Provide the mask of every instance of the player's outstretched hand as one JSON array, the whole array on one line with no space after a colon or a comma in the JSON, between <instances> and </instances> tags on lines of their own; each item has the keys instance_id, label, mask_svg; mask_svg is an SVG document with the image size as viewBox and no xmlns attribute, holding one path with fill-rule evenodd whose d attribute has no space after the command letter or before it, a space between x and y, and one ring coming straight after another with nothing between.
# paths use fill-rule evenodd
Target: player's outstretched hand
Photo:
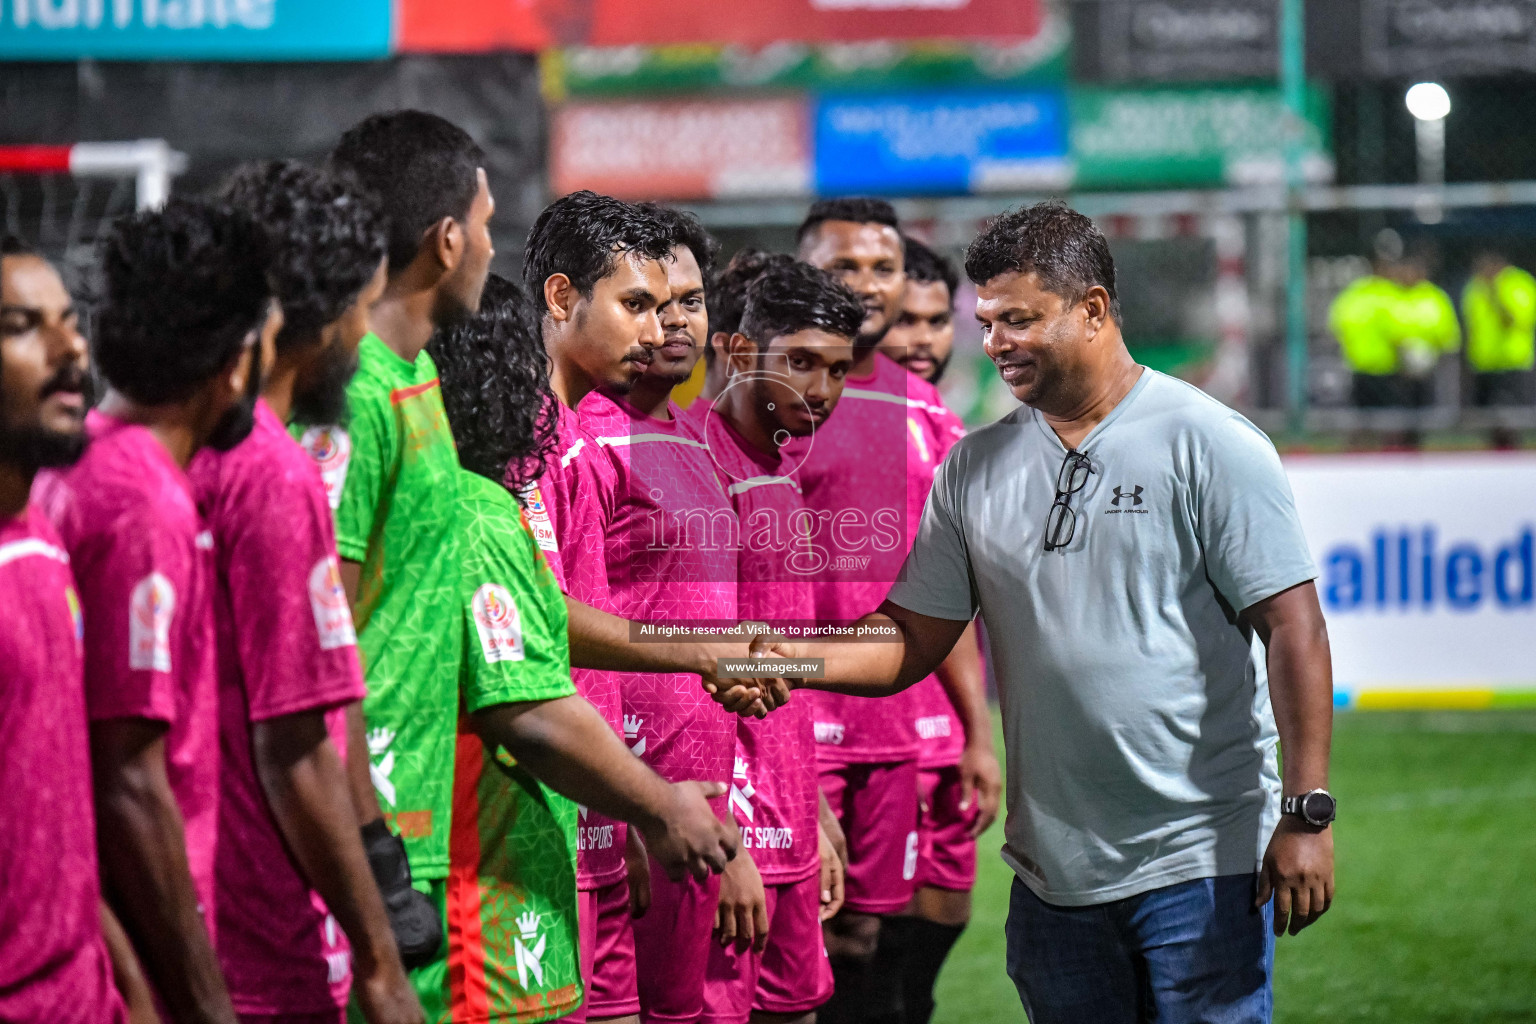
<instances>
[{"instance_id":1,"label":"player's outstretched hand","mask_svg":"<svg viewBox=\"0 0 1536 1024\"><path fill-rule=\"evenodd\" d=\"M1316 920L1330 908L1334 893L1334 865L1332 828L1317 829L1291 816L1282 816L1266 851L1260 872L1255 905L1261 909L1273 894L1275 900L1273 928L1276 937L1288 932L1293 936Z\"/></svg>"},{"instance_id":2,"label":"player's outstretched hand","mask_svg":"<svg viewBox=\"0 0 1536 1024\"><path fill-rule=\"evenodd\" d=\"M970 830L971 839L977 839L997 819L1002 789L1001 770L996 756L990 745L968 745L963 752L959 766L962 790L961 811L968 811L974 801L978 809Z\"/></svg>"},{"instance_id":3,"label":"player's outstretched hand","mask_svg":"<svg viewBox=\"0 0 1536 1024\"><path fill-rule=\"evenodd\" d=\"M765 889L759 872L750 856L744 853L735 858L726 868L722 875L714 932L723 948L735 944L742 949L749 947L758 954L765 951L768 940L768 925Z\"/></svg>"},{"instance_id":4,"label":"player's outstretched hand","mask_svg":"<svg viewBox=\"0 0 1536 1024\"><path fill-rule=\"evenodd\" d=\"M715 815L707 800L725 795L727 788L722 782L689 782L672 783L670 804L657 820L645 827L643 837L650 856L662 865L669 878L679 882L687 874L702 882L711 872L720 873L737 852L740 837L734 822L723 823Z\"/></svg>"}]
</instances>

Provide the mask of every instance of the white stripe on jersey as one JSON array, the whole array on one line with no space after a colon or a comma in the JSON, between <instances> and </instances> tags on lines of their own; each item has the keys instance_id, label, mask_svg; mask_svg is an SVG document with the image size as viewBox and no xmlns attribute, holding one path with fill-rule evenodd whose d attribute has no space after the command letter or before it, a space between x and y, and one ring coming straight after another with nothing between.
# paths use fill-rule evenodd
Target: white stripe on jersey
<instances>
[{"instance_id":1,"label":"white stripe on jersey","mask_svg":"<svg viewBox=\"0 0 1536 1024\"><path fill-rule=\"evenodd\" d=\"M0 546L0 565L31 556L47 557L64 564L69 564L69 558L66 552L42 539L33 537L11 542Z\"/></svg>"}]
</instances>

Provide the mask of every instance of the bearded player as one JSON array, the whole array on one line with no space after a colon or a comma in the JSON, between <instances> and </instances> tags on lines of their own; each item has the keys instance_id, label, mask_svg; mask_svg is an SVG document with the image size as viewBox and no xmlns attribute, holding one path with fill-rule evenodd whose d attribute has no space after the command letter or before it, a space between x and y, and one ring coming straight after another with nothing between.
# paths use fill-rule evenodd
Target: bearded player
<instances>
[{"instance_id":1,"label":"bearded player","mask_svg":"<svg viewBox=\"0 0 1536 1024\"><path fill-rule=\"evenodd\" d=\"M384 291L386 235L378 207L331 174L288 162L242 168L222 189L222 198L252 216L267 239L269 273L285 317L251 437L228 453L201 452L188 470L213 543L223 759L217 860L219 956L236 1010L247 1024L304 1019L341 1021L350 994L370 1023L422 1021L361 841L344 768L346 708L365 696L353 623L340 583L335 540L324 484L310 456L286 431L292 418L340 420L370 305Z\"/></svg>"},{"instance_id":2,"label":"bearded player","mask_svg":"<svg viewBox=\"0 0 1536 1024\"><path fill-rule=\"evenodd\" d=\"M803 503L794 460L784 453L787 441L812 435L834 413L852 358L852 342L864 317L859 301L835 278L806 264L786 261L772 264L747 286L745 311L723 355L729 383L699 422L714 465L742 523L737 579L742 617L780 631L816 621L811 580L824 566L822 549L813 541L813 516ZM820 923L835 914L841 862L818 824L818 788L811 704L802 700L760 721L743 717L738 724L730 805L742 831L744 852L723 875L717 945L710 952L704 1021L714 1024L808 1024L833 989Z\"/></svg>"},{"instance_id":3,"label":"bearded player","mask_svg":"<svg viewBox=\"0 0 1536 1024\"><path fill-rule=\"evenodd\" d=\"M266 277L262 238L247 218L231 209L175 200L162 209L119 220L104 249L105 298L96 322L96 366L109 386L102 403L85 418L91 445L72 469L39 479L40 496L68 550L79 585L99 850L106 896L128 932L166 1009L175 1020L234 1022L235 1014L210 939L219 912L214 870L220 777L218 681L214 654L211 551L185 469L203 446L228 451L250 434L263 370L282 319Z\"/></svg>"},{"instance_id":4,"label":"bearded player","mask_svg":"<svg viewBox=\"0 0 1536 1024\"><path fill-rule=\"evenodd\" d=\"M8 612L0 622L0 732L13 772L42 784L7 786L0 796L0 811L8 825L8 841L0 850L0 876L6 879L0 919L0 1019L26 1024L120 1024L125 1014L113 981L113 962L125 957L128 976L142 982L130 948L107 949L92 810L78 594L61 539L29 494L37 470L72 465L85 449L84 419L89 400L88 357L75 305L53 265L14 238L0 239L0 601ZM122 936L114 921L106 936Z\"/></svg>"},{"instance_id":5,"label":"bearded player","mask_svg":"<svg viewBox=\"0 0 1536 1024\"><path fill-rule=\"evenodd\" d=\"M949 260L918 240L904 236L903 243L906 283L898 316L879 344L879 351L899 363L910 372L936 387L946 370L952 355L955 334L954 305L959 278L957 270Z\"/></svg>"},{"instance_id":6,"label":"bearded player","mask_svg":"<svg viewBox=\"0 0 1536 1024\"><path fill-rule=\"evenodd\" d=\"M801 475L807 506L827 519L831 565L816 586L817 619L834 624L852 622L881 604L909 548L938 463L953 440L936 390L879 352L877 347L898 316L906 282L902 239L893 207L880 199L824 199L812 206L797 235L800 258L837 276L860 298L866 312L837 415L807 445ZM819 1015L826 1022L900 1019L901 979L881 975L876 959L883 917L900 913L914 896L920 846L918 828L919 740L911 695L877 705L843 696L818 694L813 704L822 790L847 835L848 869L845 907L826 927L828 950L837 978L836 993ZM936 675L962 712L966 743L962 804L976 800L995 810L1000 784L975 641L960 644Z\"/></svg>"}]
</instances>

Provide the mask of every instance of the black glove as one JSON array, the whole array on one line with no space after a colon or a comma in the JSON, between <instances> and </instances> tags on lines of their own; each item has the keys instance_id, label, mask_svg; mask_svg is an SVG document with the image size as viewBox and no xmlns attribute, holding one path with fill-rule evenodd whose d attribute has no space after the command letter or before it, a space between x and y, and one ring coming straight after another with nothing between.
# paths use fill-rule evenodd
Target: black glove
<instances>
[{"instance_id":1,"label":"black glove","mask_svg":"<svg viewBox=\"0 0 1536 1024\"><path fill-rule=\"evenodd\" d=\"M412 887L410 869L402 840L390 832L383 819L378 819L361 828L363 844L374 877L382 895L404 966L409 969L424 966L434 959L443 941L443 929L437 912L430 899Z\"/></svg>"}]
</instances>

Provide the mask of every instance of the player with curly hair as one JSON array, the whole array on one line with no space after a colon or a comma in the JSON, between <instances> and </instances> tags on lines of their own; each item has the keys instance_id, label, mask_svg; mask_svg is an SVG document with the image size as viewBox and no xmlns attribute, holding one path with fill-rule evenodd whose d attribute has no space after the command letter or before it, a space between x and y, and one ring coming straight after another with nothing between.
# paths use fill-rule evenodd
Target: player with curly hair
<instances>
[{"instance_id":1,"label":"player with curly hair","mask_svg":"<svg viewBox=\"0 0 1536 1024\"><path fill-rule=\"evenodd\" d=\"M72 469L38 479L38 495L63 540L79 583L98 839L105 895L121 919L172 1019L233 1023L236 1017L209 937L219 911L215 878L220 775L218 684L213 633L211 556L185 468L200 448L231 449L250 433L263 370L282 318L267 281L261 236L247 217L228 208L173 199L162 211L140 213L117 223L104 248L105 293L94 340L96 363L109 388L101 404L85 421L91 444Z\"/></svg>"},{"instance_id":2,"label":"player with curly hair","mask_svg":"<svg viewBox=\"0 0 1536 1024\"><path fill-rule=\"evenodd\" d=\"M339 415L367 321L367 308L384 291L386 226L378 205L332 173L275 161L240 169L220 194L252 217L264 237L268 271L285 317L251 437L228 453L201 452L188 469L213 545L223 755L217 859L219 956L236 1010L250 1024L297 1018L340 1021L350 994L370 1024L422 1020L360 838L340 750L345 750L345 709L365 696L354 628L340 583L335 537L323 484L314 463L285 427L294 414Z\"/></svg>"}]
</instances>

